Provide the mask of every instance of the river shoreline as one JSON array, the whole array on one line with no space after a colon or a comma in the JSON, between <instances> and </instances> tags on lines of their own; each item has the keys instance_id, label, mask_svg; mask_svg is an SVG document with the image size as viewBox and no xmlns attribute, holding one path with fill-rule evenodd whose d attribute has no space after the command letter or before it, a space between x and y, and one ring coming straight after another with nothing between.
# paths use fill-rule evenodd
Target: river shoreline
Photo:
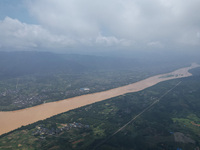
<instances>
[{"instance_id":1,"label":"river shoreline","mask_svg":"<svg viewBox=\"0 0 200 150\"><path fill-rule=\"evenodd\" d=\"M14 111L0 111L0 135L11 131L25 125L31 124L40 120L43 120L58 114L71 110L84 106L101 101L121 95L129 93L136 92L140 91L157 84L158 83L168 80L182 78L191 76L192 74L188 72L191 69L198 67L200 67L200 65L194 63L189 67L187 67L179 69L169 73L153 76L143 80L124 86L96 93L79 96L59 101L47 103L28 108Z\"/></svg>"}]
</instances>

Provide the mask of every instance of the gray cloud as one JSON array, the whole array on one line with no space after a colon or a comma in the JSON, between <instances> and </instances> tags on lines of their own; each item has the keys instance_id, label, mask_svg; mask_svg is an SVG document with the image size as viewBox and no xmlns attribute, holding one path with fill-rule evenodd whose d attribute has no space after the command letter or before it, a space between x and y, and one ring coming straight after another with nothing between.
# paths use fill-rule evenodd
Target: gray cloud
<instances>
[{"instance_id":1,"label":"gray cloud","mask_svg":"<svg viewBox=\"0 0 200 150\"><path fill-rule=\"evenodd\" d=\"M39 25L34 25L22 23L18 20L14 20L10 18L1 21L0 28L3 32L0 37L3 42L1 42L1 46L34 47L58 48L79 47L84 46L92 47L113 48L117 47L123 49L131 49L148 48L153 49L157 48L161 49L165 49L169 47L182 47L187 46L200 47L200 18L198 14L200 14L200 0L122 0L83 0L58 0L27 0L26 5L31 15L37 20ZM7 23L10 28L5 27ZM7 42L3 40L8 39Z\"/></svg>"},{"instance_id":2,"label":"gray cloud","mask_svg":"<svg viewBox=\"0 0 200 150\"><path fill-rule=\"evenodd\" d=\"M64 36L60 35L51 34L50 32L39 25L32 25L24 23L22 23L18 20L7 17L2 21L0 21L0 30L1 34L0 35L1 47L4 48L9 48L21 50L24 50L32 48L63 48L61 47L72 45L76 43L72 40Z\"/></svg>"}]
</instances>

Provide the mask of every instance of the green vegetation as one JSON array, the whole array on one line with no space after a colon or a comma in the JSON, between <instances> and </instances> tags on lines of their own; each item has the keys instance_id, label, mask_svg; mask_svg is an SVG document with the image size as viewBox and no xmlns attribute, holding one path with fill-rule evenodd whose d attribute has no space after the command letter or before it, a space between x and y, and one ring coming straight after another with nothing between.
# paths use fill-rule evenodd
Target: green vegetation
<instances>
[{"instance_id":1,"label":"green vegetation","mask_svg":"<svg viewBox=\"0 0 200 150\"><path fill-rule=\"evenodd\" d=\"M27 126L23 127L12 132L1 136L0 143L0 148L5 149L51 149L61 150L64 149L101 149L106 150L110 149L119 150L124 149L128 150L132 149L141 150L163 150L161 149L173 150L179 148L183 150L194 150L200 148L200 127L197 125L200 124L200 103L199 99L200 95L200 74L198 74L199 69L195 69L194 72L195 76L182 79L173 80L161 83L145 90L135 93L131 93L80 108L73 110ZM104 143L100 144L103 141L125 124L160 97L167 91L178 83L179 81L183 82L164 97L149 110L121 131ZM46 129L53 131L66 125L74 122L84 125L88 125L87 128L82 128L74 127L69 130L63 130L54 134L34 134L41 126ZM27 140L24 143L23 140Z\"/></svg>"},{"instance_id":2,"label":"green vegetation","mask_svg":"<svg viewBox=\"0 0 200 150\"><path fill-rule=\"evenodd\" d=\"M194 114L191 114L189 115L185 118L173 118L174 123L178 124L181 128L187 128L192 132L198 134L196 135L200 135L200 126L197 125L200 123L200 118L198 117Z\"/></svg>"},{"instance_id":3,"label":"green vegetation","mask_svg":"<svg viewBox=\"0 0 200 150\"><path fill-rule=\"evenodd\" d=\"M34 75L24 76L16 78L0 80L0 104L1 102L0 110L11 110L24 108L29 107L43 103L48 102L60 100L68 98L85 94L97 92L102 91L129 84L137 81L143 78L147 77L147 74L142 74L138 72L128 71L127 70L123 74L118 71L102 71L78 74L64 74L58 73L60 74L46 75ZM91 91L79 91L83 87L88 87Z\"/></svg>"},{"instance_id":4,"label":"green vegetation","mask_svg":"<svg viewBox=\"0 0 200 150\"><path fill-rule=\"evenodd\" d=\"M0 105L0 111L15 110L30 107L44 103L60 100L80 95L102 91L114 88L132 83L157 74L169 72L181 67L188 65L188 63L181 64L176 62L167 63L156 63L146 60L146 62L141 62L135 59L116 58L106 57L89 56L79 55L62 55L43 52L12 52L8 53L4 52L0 52ZM85 88L83 87L89 88L89 91L80 91L80 88Z\"/></svg>"}]
</instances>

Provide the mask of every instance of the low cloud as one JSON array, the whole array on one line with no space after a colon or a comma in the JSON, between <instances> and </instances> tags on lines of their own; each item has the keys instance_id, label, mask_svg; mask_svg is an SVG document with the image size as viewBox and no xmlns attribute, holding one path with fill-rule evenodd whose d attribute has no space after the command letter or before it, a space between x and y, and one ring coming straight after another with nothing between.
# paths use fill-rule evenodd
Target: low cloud
<instances>
[{"instance_id":1,"label":"low cloud","mask_svg":"<svg viewBox=\"0 0 200 150\"><path fill-rule=\"evenodd\" d=\"M2 21L0 21L0 33L1 31L0 38L0 44L2 48L22 49L23 50L35 48L50 48L54 47L55 48L59 48L75 44L76 43L72 40L66 37L58 35L52 34L41 26L39 25L32 25L20 22L19 20L7 17Z\"/></svg>"},{"instance_id":2,"label":"low cloud","mask_svg":"<svg viewBox=\"0 0 200 150\"><path fill-rule=\"evenodd\" d=\"M1 47L33 48L66 49L70 47L76 47L80 48L81 46L94 48L103 46L102 48L108 47L129 49L162 48L167 48L166 45L173 47L196 46L200 46L200 18L198 14L200 13L200 1L196 0L142 0L123 0L125 1L117 0L87 0L83 1L79 0L41 0L26 0L26 8L34 18L38 21L38 25L29 24L23 23L18 20L7 17L0 22L0 29L1 33L0 38L1 42L0 43Z\"/></svg>"},{"instance_id":3,"label":"low cloud","mask_svg":"<svg viewBox=\"0 0 200 150\"><path fill-rule=\"evenodd\" d=\"M106 46L121 46L126 47L131 45L131 42L127 40L123 39L117 39L116 37L112 36L107 37L105 36L99 35L96 39L95 43L98 44Z\"/></svg>"},{"instance_id":4,"label":"low cloud","mask_svg":"<svg viewBox=\"0 0 200 150\"><path fill-rule=\"evenodd\" d=\"M165 46L163 44L158 41L155 41L147 43L148 46L155 48L163 48Z\"/></svg>"}]
</instances>

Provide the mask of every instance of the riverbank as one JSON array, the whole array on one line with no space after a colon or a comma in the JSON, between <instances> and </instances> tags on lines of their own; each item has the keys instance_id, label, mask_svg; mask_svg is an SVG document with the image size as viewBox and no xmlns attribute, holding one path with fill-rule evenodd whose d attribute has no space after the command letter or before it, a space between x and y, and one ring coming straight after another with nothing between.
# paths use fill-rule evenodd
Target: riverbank
<instances>
[{"instance_id":1,"label":"riverbank","mask_svg":"<svg viewBox=\"0 0 200 150\"><path fill-rule=\"evenodd\" d=\"M193 75L188 72L189 70L200 66L196 64L192 64L190 67L182 68L170 73L163 74L154 76L135 83L106 91L96 93L92 94L84 95L60 101L55 102L47 103L33 107L15 111L0 112L0 121L1 119L0 126L0 134L3 134L13 130L22 126L23 125L24 126L35 122L41 120L45 119L64 112L77 108L97 102L104 100L121 95L128 93L141 91L142 90L146 88L150 87L160 82L173 79L187 77Z\"/></svg>"}]
</instances>

